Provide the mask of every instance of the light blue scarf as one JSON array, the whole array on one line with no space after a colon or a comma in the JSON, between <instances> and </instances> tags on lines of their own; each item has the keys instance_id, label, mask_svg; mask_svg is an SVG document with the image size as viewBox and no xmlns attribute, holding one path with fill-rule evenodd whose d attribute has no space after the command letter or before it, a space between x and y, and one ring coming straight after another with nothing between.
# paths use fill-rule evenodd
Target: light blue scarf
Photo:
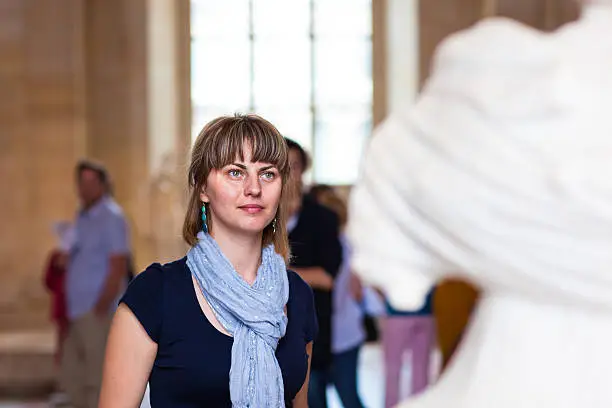
<instances>
[{"instance_id":1,"label":"light blue scarf","mask_svg":"<svg viewBox=\"0 0 612 408\"><path fill-rule=\"evenodd\" d=\"M288 301L289 287L285 262L281 256L276 253L272 244L262 250L262 263L258 270L256 279L252 286L241 277L221 251L214 239L209 235L201 232L198 236L199 242L187 253L187 264L220 323L234 338L231 356L230 383L230 397L234 408L274 408L285 407L283 379L275 353L279 340L285 335L287 324L284 308Z\"/></svg>"}]
</instances>

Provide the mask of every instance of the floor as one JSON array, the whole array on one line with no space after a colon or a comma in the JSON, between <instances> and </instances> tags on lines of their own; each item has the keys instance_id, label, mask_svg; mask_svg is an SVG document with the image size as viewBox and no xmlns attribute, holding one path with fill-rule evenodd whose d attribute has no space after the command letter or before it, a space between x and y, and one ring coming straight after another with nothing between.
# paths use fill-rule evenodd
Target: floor
<instances>
[{"instance_id":1,"label":"floor","mask_svg":"<svg viewBox=\"0 0 612 408\"><path fill-rule=\"evenodd\" d=\"M366 407L371 408L382 408L384 403L384 377L382 359L382 353L380 348L377 344L365 346L360 356L359 373L359 385L362 399ZM7 401L5 402L0 402L0 408L46 408L50 406L47 402L29 402ZM328 391L330 404L329 408L342 408L334 389L330 388ZM402 375L405 384L409 384L410 370L408 363ZM432 377L434 377L438 366L439 357L435 355L432 370ZM148 408L148 404L143 403L143 408ZM407 389L402 392L407 393Z\"/></svg>"},{"instance_id":2,"label":"floor","mask_svg":"<svg viewBox=\"0 0 612 408\"><path fill-rule=\"evenodd\" d=\"M359 371L359 389L363 404L369 408L382 408L384 401L384 374L382 360L382 353L379 345L366 345L360 354ZM341 408L342 406L333 387L329 387L328 394L329 408Z\"/></svg>"}]
</instances>

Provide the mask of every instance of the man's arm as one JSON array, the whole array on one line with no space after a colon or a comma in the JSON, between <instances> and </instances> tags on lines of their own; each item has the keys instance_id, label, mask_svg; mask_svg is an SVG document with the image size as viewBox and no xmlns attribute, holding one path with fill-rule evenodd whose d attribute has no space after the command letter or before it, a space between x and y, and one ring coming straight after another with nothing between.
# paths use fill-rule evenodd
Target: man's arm
<instances>
[{"instance_id":1,"label":"man's arm","mask_svg":"<svg viewBox=\"0 0 612 408\"><path fill-rule=\"evenodd\" d=\"M298 268L292 267L291 269L297 273L306 282L313 288L332 291L333 287L334 281L332 276L327 273L322 267L312 267Z\"/></svg>"},{"instance_id":2,"label":"man's arm","mask_svg":"<svg viewBox=\"0 0 612 408\"><path fill-rule=\"evenodd\" d=\"M128 229L125 221L121 216L116 216L110 220L106 227L105 235L109 245L109 269L102 290L94 308L94 312L99 315L107 315L113 303L117 298L123 282L125 282L127 275L129 258Z\"/></svg>"},{"instance_id":3,"label":"man's arm","mask_svg":"<svg viewBox=\"0 0 612 408\"><path fill-rule=\"evenodd\" d=\"M124 282L127 275L128 255L118 254L120 255L111 255L109 259L109 271L101 293L94 310L97 315L107 315L110 309L112 304L116 299L119 293L121 287L121 283Z\"/></svg>"}]
</instances>

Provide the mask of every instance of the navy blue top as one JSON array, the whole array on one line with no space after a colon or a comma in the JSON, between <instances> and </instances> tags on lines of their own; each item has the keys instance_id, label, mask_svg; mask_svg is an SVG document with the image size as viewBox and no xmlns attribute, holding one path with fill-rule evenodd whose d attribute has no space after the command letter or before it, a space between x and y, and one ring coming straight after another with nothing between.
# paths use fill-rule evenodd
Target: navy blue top
<instances>
[{"instance_id":1,"label":"navy blue top","mask_svg":"<svg viewBox=\"0 0 612 408\"><path fill-rule=\"evenodd\" d=\"M233 338L218 331L208 320L201 309L185 258L165 265L153 264L132 281L121 301L130 308L152 340L158 344L157 353L149 379L151 408L231 407L229 388L229 376ZM289 284L289 298L287 306L288 324L286 334L280 341L275 353L282 372L285 391L286 406L291 408L293 399L301 388L306 378L308 358L305 348L307 344L315 338L318 330L312 291L308 285L294 272L288 270Z\"/></svg>"}]
</instances>

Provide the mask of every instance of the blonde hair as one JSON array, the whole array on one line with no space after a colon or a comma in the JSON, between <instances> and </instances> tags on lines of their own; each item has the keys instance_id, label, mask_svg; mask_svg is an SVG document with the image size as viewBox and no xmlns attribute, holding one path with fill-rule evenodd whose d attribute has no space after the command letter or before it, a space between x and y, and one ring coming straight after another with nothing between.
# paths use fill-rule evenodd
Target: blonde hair
<instances>
[{"instance_id":1,"label":"blonde hair","mask_svg":"<svg viewBox=\"0 0 612 408\"><path fill-rule=\"evenodd\" d=\"M264 247L273 243L276 251L288 262L289 258L289 246L287 230L287 213L285 195L285 188L289 173L288 148L280 132L269 122L258 115L250 114L246 115L236 114L236 115L219 117L206 124L198 136L193 146L188 175L188 182L190 190L190 195L183 227L183 238L191 247L197 243L197 233L202 230L201 210L202 204L200 194L212 169L220 169L235 161L237 157L244 161L244 147L247 143L252 151L252 161L257 162L264 162L272 164L278 169L282 179L281 196L276 216L275 227L271 224L264 228L262 240ZM209 216L206 224L210 231L212 224Z\"/></svg>"}]
</instances>

